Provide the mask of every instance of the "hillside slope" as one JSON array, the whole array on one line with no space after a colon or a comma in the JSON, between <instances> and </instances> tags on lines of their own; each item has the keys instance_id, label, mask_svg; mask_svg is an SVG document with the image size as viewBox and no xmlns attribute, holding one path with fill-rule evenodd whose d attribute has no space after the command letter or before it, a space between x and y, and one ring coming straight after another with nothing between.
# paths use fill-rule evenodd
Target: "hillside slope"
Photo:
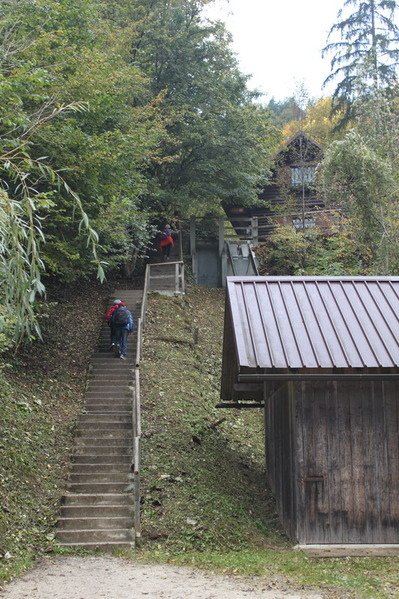
<instances>
[{"instance_id":1,"label":"hillside slope","mask_svg":"<svg viewBox=\"0 0 399 599\"><path fill-rule=\"evenodd\" d=\"M9 356L0 373L0 579L10 577L30 564L31 560L44 551L53 551L53 525L57 517L60 497L65 484L73 441L74 427L77 416L81 411L90 356L96 345L110 286L86 283L75 287L49 289L48 304L44 305L41 319L44 341L34 343L15 356Z\"/></svg>"},{"instance_id":2,"label":"hillside slope","mask_svg":"<svg viewBox=\"0 0 399 599\"><path fill-rule=\"evenodd\" d=\"M144 534L169 550L210 549L236 549L246 547L284 545L285 541L277 522L273 498L267 489L264 468L264 447L263 416L261 411L240 411L215 409L215 405L219 402L224 305L224 290L195 288L184 299L152 296L149 303L142 374L143 404L143 494ZM198 343L194 344L194 331L198 327Z\"/></svg>"}]
</instances>

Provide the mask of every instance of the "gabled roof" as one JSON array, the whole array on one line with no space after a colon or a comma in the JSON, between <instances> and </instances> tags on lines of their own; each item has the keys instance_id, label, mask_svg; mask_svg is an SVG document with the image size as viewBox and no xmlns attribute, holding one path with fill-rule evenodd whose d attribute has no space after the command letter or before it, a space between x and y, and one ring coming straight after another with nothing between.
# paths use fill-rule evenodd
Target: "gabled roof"
<instances>
[{"instance_id":1,"label":"gabled roof","mask_svg":"<svg viewBox=\"0 0 399 599\"><path fill-rule=\"evenodd\" d=\"M306 162L311 161L320 161L323 154L323 150L322 146L312 139L303 131L298 131L295 135L290 138L276 154L275 159L275 163L288 162L300 158Z\"/></svg>"},{"instance_id":2,"label":"gabled roof","mask_svg":"<svg viewBox=\"0 0 399 599\"><path fill-rule=\"evenodd\" d=\"M285 147L287 147L294 144L302 138L304 140L311 145L315 146L317 148L322 151L322 146L317 142L305 133L304 131L300 130L295 134L285 143Z\"/></svg>"},{"instance_id":3,"label":"gabled roof","mask_svg":"<svg viewBox=\"0 0 399 599\"><path fill-rule=\"evenodd\" d=\"M236 368L269 369L391 368L399 366L399 277L227 277L227 299L231 314L232 337L235 345ZM224 354L224 364L228 363Z\"/></svg>"}]
</instances>

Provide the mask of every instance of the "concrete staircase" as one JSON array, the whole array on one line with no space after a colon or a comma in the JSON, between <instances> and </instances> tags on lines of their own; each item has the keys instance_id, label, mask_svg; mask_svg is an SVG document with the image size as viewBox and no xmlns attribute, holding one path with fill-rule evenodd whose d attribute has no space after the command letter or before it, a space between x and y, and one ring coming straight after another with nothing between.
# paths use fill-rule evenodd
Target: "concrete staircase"
<instances>
[{"instance_id":1,"label":"concrete staircase","mask_svg":"<svg viewBox=\"0 0 399 599\"><path fill-rule=\"evenodd\" d=\"M63 498L57 527L56 538L61 546L108 550L132 547L134 543L132 477L131 471L132 453L132 402L136 346L136 333L129 336L127 361L120 360L109 351L110 338L108 325L104 322L100 336L98 351L93 354L85 401L85 410L78 419L75 453L67 489ZM126 302L137 323L142 299L142 290L116 290L110 301L117 298Z\"/></svg>"}]
</instances>

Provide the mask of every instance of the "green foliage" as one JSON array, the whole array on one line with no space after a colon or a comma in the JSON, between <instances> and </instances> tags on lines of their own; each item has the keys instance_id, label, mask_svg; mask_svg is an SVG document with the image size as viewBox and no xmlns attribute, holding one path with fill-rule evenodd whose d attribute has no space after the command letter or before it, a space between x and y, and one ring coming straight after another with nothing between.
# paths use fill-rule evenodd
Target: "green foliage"
<instances>
[{"instance_id":1,"label":"green foliage","mask_svg":"<svg viewBox=\"0 0 399 599\"><path fill-rule=\"evenodd\" d=\"M134 60L149 77L152 92L165 94L162 109L168 134L162 146L162 159L153 172L159 187L159 195L150 199L155 210L169 214L177 210L186 215L192 214L201 215L209 211L218 209L223 201L242 204L257 201L256 192L267 174L275 132L268 110L252 105L253 98L246 88L246 77L241 74L230 46L230 38L222 24L205 22L201 13L204 2L196 0L157 0L150 2L144 0L136 5L136 14L141 16L133 49Z\"/></svg>"},{"instance_id":2,"label":"green foliage","mask_svg":"<svg viewBox=\"0 0 399 599\"><path fill-rule=\"evenodd\" d=\"M286 125L292 121L299 121L303 119L305 115L305 111L300 106L297 100L294 96L292 96L281 101L277 101L272 97L267 106L269 110L273 113L275 119L278 125L282 128Z\"/></svg>"},{"instance_id":3,"label":"green foliage","mask_svg":"<svg viewBox=\"0 0 399 599\"><path fill-rule=\"evenodd\" d=\"M396 0L345 0L344 7L354 6L354 12L348 15L344 14L344 10L339 10L337 23L331 28L329 36L339 35L338 41L329 42L323 50L323 54L333 53L331 64L331 74L327 77L325 84L338 79L337 87L334 92L332 108L334 112L344 111L339 124L344 125L353 117L354 112L353 101L360 96L367 96L370 92L374 93L379 89L392 87L396 82L396 69L399 62L399 29L395 23Z\"/></svg>"},{"instance_id":4,"label":"green foliage","mask_svg":"<svg viewBox=\"0 0 399 599\"><path fill-rule=\"evenodd\" d=\"M344 219L337 213L335 217L331 215L330 230L328 234L316 228L315 229L295 230L291 225L278 226L267 241L256 248L256 253L262 274L277 275L324 275L333 276L362 274L367 268L367 253L361 254L361 248L354 237L352 222L348 219Z\"/></svg>"},{"instance_id":5,"label":"green foliage","mask_svg":"<svg viewBox=\"0 0 399 599\"><path fill-rule=\"evenodd\" d=\"M354 233L364 255L370 254L371 269L380 274L393 274L399 272L399 247L397 242L399 215L399 193L398 180L391 161L379 152L354 129L341 141L334 142L327 151L320 172L320 179L326 199L340 205L352 218Z\"/></svg>"}]
</instances>

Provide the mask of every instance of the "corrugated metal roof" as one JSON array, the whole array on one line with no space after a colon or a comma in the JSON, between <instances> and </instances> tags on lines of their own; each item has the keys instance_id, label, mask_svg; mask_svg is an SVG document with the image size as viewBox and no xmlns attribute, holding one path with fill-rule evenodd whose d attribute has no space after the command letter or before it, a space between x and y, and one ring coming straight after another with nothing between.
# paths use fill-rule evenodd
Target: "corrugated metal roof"
<instances>
[{"instance_id":1,"label":"corrugated metal roof","mask_svg":"<svg viewBox=\"0 0 399 599\"><path fill-rule=\"evenodd\" d=\"M399 365L399 277L228 277L227 285L239 366L266 368L359 368L394 367Z\"/></svg>"}]
</instances>

